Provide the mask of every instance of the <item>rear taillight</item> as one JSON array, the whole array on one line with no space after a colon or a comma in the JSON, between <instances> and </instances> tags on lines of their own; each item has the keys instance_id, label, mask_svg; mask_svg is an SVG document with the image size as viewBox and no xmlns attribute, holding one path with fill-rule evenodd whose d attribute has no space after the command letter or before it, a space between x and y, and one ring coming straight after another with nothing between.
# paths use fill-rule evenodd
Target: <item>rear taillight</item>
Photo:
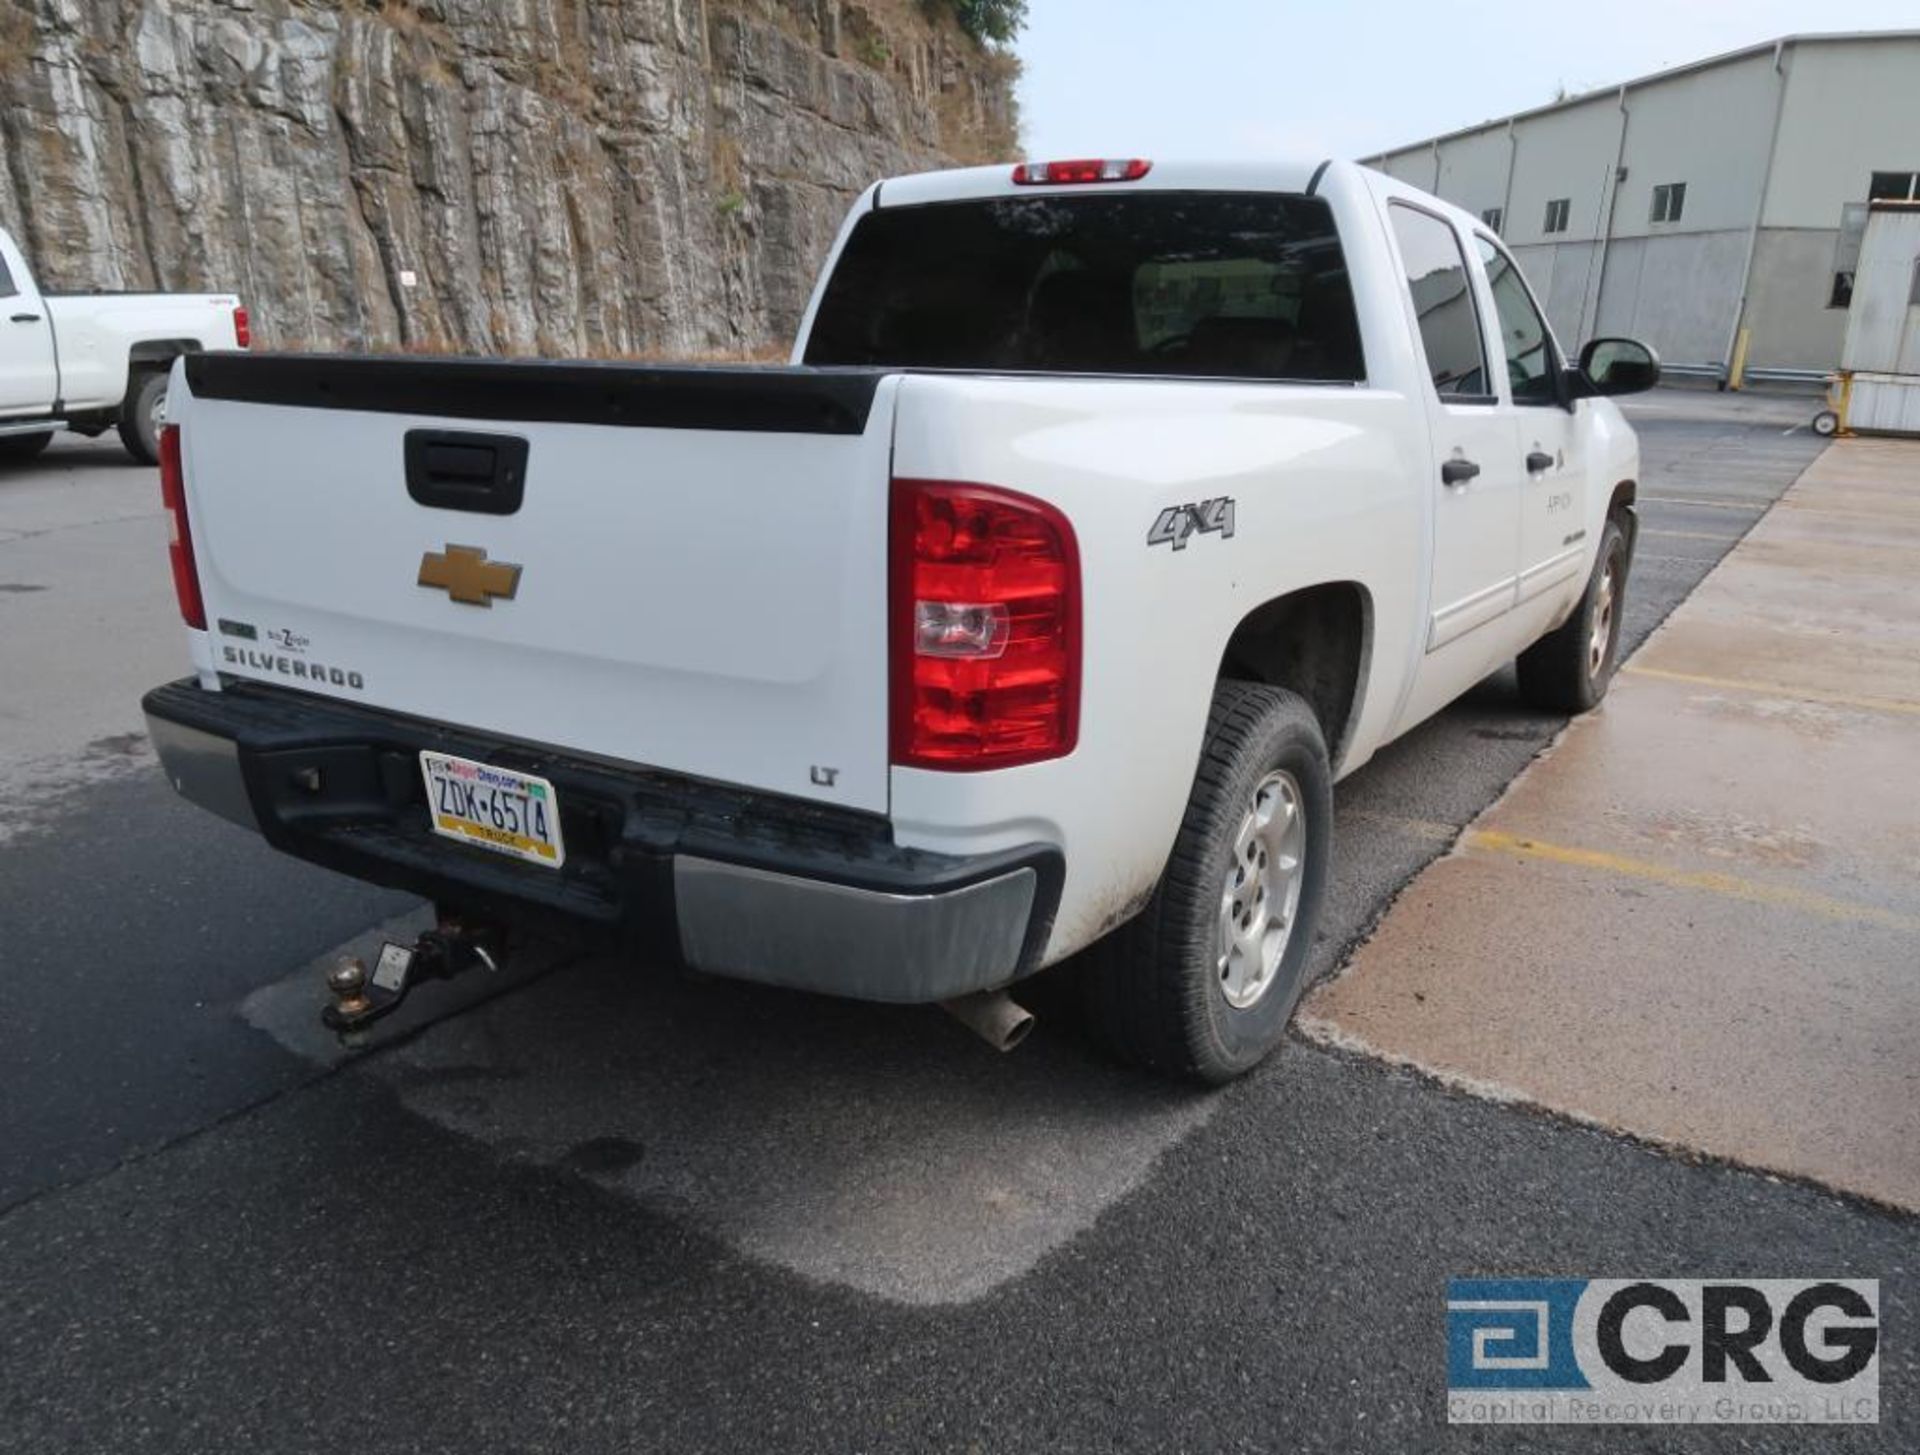
<instances>
[{"instance_id":1,"label":"rear taillight","mask_svg":"<svg viewBox=\"0 0 1920 1455\"><path fill-rule=\"evenodd\" d=\"M1014 168L1012 179L1016 185L1061 185L1136 181L1145 177L1153 166L1149 160L1137 159L1087 159L1047 162L1024 162Z\"/></svg>"},{"instance_id":2,"label":"rear taillight","mask_svg":"<svg viewBox=\"0 0 1920 1455\"><path fill-rule=\"evenodd\" d=\"M1080 574L1075 535L1065 517L1048 504L1008 491L978 485L898 479L893 482L891 537L891 675L892 761L897 765L959 771L998 768L1066 755L1076 744L1080 678Z\"/></svg>"},{"instance_id":3,"label":"rear taillight","mask_svg":"<svg viewBox=\"0 0 1920 1455\"><path fill-rule=\"evenodd\" d=\"M162 501L169 521L169 556L179 609L185 624L203 631L207 625L198 580L186 506L179 429L177 425L161 425L158 438Z\"/></svg>"},{"instance_id":4,"label":"rear taillight","mask_svg":"<svg viewBox=\"0 0 1920 1455\"><path fill-rule=\"evenodd\" d=\"M233 310L233 324L237 348L249 349L251 344L250 317L247 308L242 305L236 305Z\"/></svg>"}]
</instances>

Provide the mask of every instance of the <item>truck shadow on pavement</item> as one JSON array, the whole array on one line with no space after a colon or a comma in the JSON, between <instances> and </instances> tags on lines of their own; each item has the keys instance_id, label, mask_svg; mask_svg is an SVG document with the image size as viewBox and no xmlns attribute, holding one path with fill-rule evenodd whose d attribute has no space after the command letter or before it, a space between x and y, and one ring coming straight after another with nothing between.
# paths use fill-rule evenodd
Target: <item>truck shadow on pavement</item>
<instances>
[{"instance_id":1,"label":"truck shadow on pavement","mask_svg":"<svg viewBox=\"0 0 1920 1455\"><path fill-rule=\"evenodd\" d=\"M156 467L133 460L113 430L92 438L66 433L59 434L45 452L28 461L0 461L0 488L37 476L58 473L109 471L121 479L136 472L155 473Z\"/></svg>"},{"instance_id":2,"label":"truck shadow on pavement","mask_svg":"<svg viewBox=\"0 0 1920 1455\"><path fill-rule=\"evenodd\" d=\"M935 1009L870 1006L686 975L612 958L587 958L361 1063L413 1112L510 1160L571 1172L717 1236L739 1251L813 1279L912 1304L970 1301L1029 1269L1143 1179L1161 1152L1210 1116L1215 1098L1103 1064L1071 1034L1037 1034L1017 1054L999 1057Z\"/></svg>"}]
</instances>

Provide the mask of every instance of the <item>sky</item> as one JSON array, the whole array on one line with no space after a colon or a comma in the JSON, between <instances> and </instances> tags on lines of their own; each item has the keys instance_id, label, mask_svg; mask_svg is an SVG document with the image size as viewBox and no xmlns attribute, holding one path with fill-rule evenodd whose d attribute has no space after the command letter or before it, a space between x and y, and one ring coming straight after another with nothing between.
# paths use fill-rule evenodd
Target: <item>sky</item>
<instances>
[{"instance_id":1,"label":"sky","mask_svg":"<svg viewBox=\"0 0 1920 1455\"><path fill-rule=\"evenodd\" d=\"M1220 157L1309 154L1360 157L1551 101L1561 86L1576 93L1792 33L1920 28L1920 0L1574 0L1488 3L1388 0L1029 0L1029 27L1016 46L1025 66L1021 94L1024 154L1037 159L1087 156Z\"/></svg>"}]
</instances>

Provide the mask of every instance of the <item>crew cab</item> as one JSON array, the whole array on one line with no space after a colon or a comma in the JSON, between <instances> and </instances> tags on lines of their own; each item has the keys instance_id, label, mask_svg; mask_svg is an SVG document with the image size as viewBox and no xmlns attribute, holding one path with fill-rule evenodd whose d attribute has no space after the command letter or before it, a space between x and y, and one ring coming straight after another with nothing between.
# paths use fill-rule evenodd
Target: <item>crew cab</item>
<instances>
[{"instance_id":1,"label":"crew cab","mask_svg":"<svg viewBox=\"0 0 1920 1455\"><path fill-rule=\"evenodd\" d=\"M0 228L0 462L21 461L37 456L63 428L91 437L116 427L126 450L140 463L155 464L171 364L180 355L201 351L246 349L250 344L250 321L239 298L230 294L74 294L41 292L13 236Z\"/></svg>"},{"instance_id":2,"label":"crew cab","mask_svg":"<svg viewBox=\"0 0 1920 1455\"><path fill-rule=\"evenodd\" d=\"M1330 871L1333 782L1512 658L1530 701L1570 713L1595 704L1613 672L1635 528L1638 444L1609 395L1652 385L1658 360L1631 340L1595 340L1570 364L1502 241L1466 213L1356 164L1172 165L1125 159L993 167L889 179L860 196L832 249L785 369L198 353L177 361L162 474L193 675L145 698L153 741L176 788L293 855L434 899L448 916L607 936L724 975L872 1000L974 1004L1071 955L1093 1028L1125 1058L1215 1083L1246 1070L1277 1042L1295 1005Z\"/></svg>"}]
</instances>

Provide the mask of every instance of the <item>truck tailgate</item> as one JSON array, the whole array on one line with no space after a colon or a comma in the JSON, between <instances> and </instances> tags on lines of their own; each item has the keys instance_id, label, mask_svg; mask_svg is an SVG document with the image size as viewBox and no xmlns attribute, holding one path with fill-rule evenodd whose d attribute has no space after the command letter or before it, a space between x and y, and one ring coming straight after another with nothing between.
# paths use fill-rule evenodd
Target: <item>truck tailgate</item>
<instances>
[{"instance_id":1,"label":"truck tailgate","mask_svg":"<svg viewBox=\"0 0 1920 1455\"><path fill-rule=\"evenodd\" d=\"M222 672L585 754L872 811L887 809L887 520L894 382L877 372L552 364L493 361L196 355L184 361L168 410L181 427L188 511L215 665Z\"/></svg>"}]
</instances>

